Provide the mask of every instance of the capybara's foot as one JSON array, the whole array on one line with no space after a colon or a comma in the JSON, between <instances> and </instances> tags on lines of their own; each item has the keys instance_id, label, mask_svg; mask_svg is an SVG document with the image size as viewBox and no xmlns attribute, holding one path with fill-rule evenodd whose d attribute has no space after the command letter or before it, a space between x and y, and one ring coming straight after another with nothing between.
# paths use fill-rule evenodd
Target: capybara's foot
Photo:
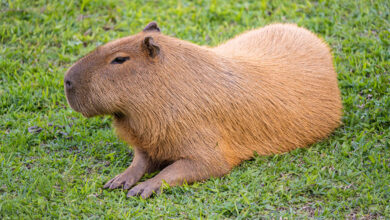
<instances>
[{"instance_id":1,"label":"capybara's foot","mask_svg":"<svg viewBox=\"0 0 390 220\"><path fill-rule=\"evenodd\" d=\"M123 186L124 189L128 189L138 182L145 173L148 170L152 172L156 169L152 165L145 154L137 149L136 147L135 149L135 156L133 161L131 165L122 173L118 175L106 183L103 188L115 189L116 188Z\"/></svg>"},{"instance_id":2,"label":"capybara's foot","mask_svg":"<svg viewBox=\"0 0 390 220\"><path fill-rule=\"evenodd\" d=\"M154 193L155 193L159 192L161 184L163 184L159 181L157 181L153 178L141 183L134 187L130 190L129 191L127 195L128 197L135 196L139 196L139 195L144 199L149 197Z\"/></svg>"},{"instance_id":3,"label":"capybara's foot","mask_svg":"<svg viewBox=\"0 0 390 220\"><path fill-rule=\"evenodd\" d=\"M160 173L151 179L141 183L130 190L127 195L128 197L141 195L143 198L147 198L151 196L154 192L158 193L164 180L169 186L174 186L183 184L184 182L191 183L195 181L205 180L213 176L221 176L227 173L229 170L228 166L224 165L220 163L215 167L209 167L205 164L209 164L204 161L197 161L191 160L183 159L177 161L163 169Z\"/></svg>"},{"instance_id":4,"label":"capybara's foot","mask_svg":"<svg viewBox=\"0 0 390 220\"><path fill-rule=\"evenodd\" d=\"M128 189L136 183L141 177L133 175L129 172L126 171L116 176L106 183L103 188L107 188L112 189L118 188L122 186L123 186L124 189Z\"/></svg>"}]
</instances>

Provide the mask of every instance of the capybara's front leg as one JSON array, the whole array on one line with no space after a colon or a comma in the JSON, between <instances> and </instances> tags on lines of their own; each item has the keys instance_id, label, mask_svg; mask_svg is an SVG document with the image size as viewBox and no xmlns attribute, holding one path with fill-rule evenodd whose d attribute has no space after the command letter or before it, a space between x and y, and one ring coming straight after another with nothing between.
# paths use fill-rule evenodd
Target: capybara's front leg
<instances>
[{"instance_id":1,"label":"capybara's front leg","mask_svg":"<svg viewBox=\"0 0 390 220\"><path fill-rule=\"evenodd\" d=\"M152 171L153 165L150 161L146 154L142 152L136 148L134 148L135 154L134 160L131 164L125 171L120 174L116 176L105 184L103 188L115 189L116 188L123 186L124 189L128 189L141 179L144 174L148 171Z\"/></svg>"},{"instance_id":2,"label":"capybara's front leg","mask_svg":"<svg viewBox=\"0 0 390 220\"><path fill-rule=\"evenodd\" d=\"M144 198L151 196L154 192L158 192L162 184L163 180L171 186L180 185L185 182L190 183L207 179L211 177L216 177L221 176L229 172L230 169L225 166L218 163L214 164L200 160L181 159L168 166L164 169L156 176L146 181L141 183L134 187L127 193L127 197L140 195Z\"/></svg>"}]
</instances>

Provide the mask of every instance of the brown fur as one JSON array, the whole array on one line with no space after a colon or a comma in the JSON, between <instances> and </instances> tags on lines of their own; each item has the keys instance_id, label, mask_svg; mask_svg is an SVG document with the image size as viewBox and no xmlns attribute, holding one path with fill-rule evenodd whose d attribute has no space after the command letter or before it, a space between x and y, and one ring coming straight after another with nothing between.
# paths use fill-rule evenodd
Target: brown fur
<instances>
[{"instance_id":1,"label":"brown fur","mask_svg":"<svg viewBox=\"0 0 390 220\"><path fill-rule=\"evenodd\" d=\"M331 53L327 45L315 35L307 30L291 24L274 24L244 33L214 48L203 47L161 34L156 24L152 22L141 33L114 41L98 48L72 66L65 77L66 93L70 105L77 111L88 117L106 114L114 115L114 126L119 137L134 147L135 157L130 167L124 172L107 183L104 188L116 188L122 186L127 189L134 185L145 173L163 169L158 175L132 188L129 192L128 196L141 195L146 198L159 189L163 180L172 185L176 185L224 175L241 162L251 158L255 152L260 155L276 154L307 146L329 135L340 123L342 107L336 73L333 66ZM130 57L122 64L110 64L115 57Z\"/></svg>"}]
</instances>

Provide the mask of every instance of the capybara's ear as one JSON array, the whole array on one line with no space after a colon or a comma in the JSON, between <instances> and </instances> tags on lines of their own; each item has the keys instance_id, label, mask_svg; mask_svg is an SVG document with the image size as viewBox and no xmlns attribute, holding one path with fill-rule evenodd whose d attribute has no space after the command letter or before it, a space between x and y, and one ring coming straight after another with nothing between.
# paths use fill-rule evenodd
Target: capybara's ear
<instances>
[{"instance_id":1,"label":"capybara's ear","mask_svg":"<svg viewBox=\"0 0 390 220\"><path fill-rule=\"evenodd\" d=\"M160 32L160 28L158 27L157 23L153 21L154 22L150 22L143 30L144 32L155 31Z\"/></svg>"},{"instance_id":2,"label":"capybara's ear","mask_svg":"<svg viewBox=\"0 0 390 220\"><path fill-rule=\"evenodd\" d=\"M144 38L143 42L143 46L147 51L149 56L153 58L157 56L160 52L160 49L158 45L156 44L151 36L148 36Z\"/></svg>"}]
</instances>

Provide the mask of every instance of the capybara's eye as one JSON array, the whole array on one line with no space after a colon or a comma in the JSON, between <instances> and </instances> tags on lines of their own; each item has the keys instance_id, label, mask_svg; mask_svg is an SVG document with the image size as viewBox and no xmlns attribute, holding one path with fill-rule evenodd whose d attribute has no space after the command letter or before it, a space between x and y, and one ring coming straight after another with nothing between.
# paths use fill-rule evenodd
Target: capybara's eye
<instances>
[{"instance_id":1,"label":"capybara's eye","mask_svg":"<svg viewBox=\"0 0 390 220\"><path fill-rule=\"evenodd\" d=\"M115 59L111 61L111 64L121 64L130 59L130 57L116 57Z\"/></svg>"}]
</instances>

